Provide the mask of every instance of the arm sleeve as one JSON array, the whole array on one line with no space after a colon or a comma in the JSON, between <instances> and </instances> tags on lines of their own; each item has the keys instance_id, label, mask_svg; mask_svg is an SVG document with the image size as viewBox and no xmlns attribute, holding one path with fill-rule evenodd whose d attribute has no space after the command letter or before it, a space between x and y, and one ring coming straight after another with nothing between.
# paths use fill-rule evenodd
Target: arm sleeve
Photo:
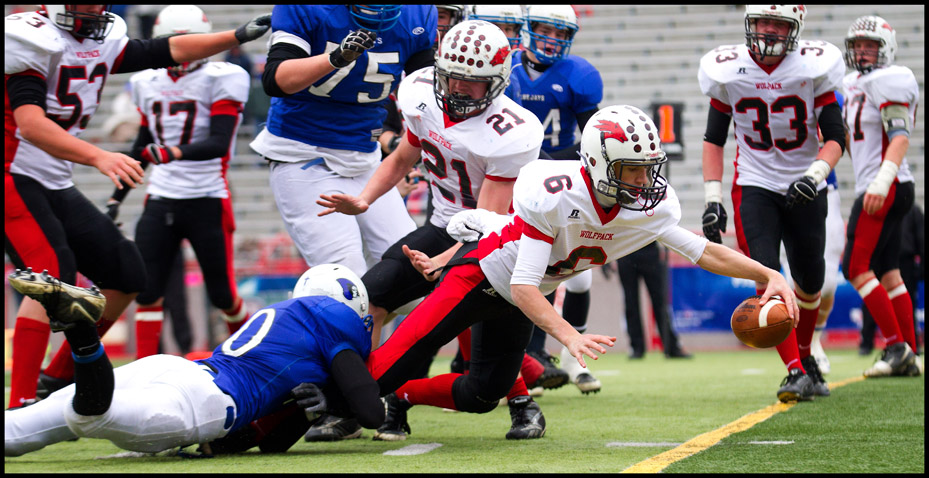
<instances>
[{"instance_id":1,"label":"arm sleeve","mask_svg":"<svg viewBox=\"0 0 929 478\"><path fill-rule=\"evenodd\" d=\"M433 66L435 62L433 49L429 48L415 53L410 56L404 66L404 70L407 75L409 75L418 70L425 67Z\"/></svg>"},{"instance_id":2,"label":"arm sleeve","mask_svg":"<svg viewBox=\"0 0 929 478\"><path fill-rule=\"evenodd\" d=\"M285 97L289 95L282 90L278 85L275 78L277 69L282 62L291 59L308 58L310 55L303 49L293 44L281 42L273 44L269 51L265 69L262 75L262 83L265 93L272 97Z\"/></svg>"},{"instance_id":3,"label":"arm sleeve","mask_svg":"<svg viewBox=\"0 0 929 478\"><path fill-rule=\"evenodd\" d=\"M136 39L130 39L114 65L112 73L124 73L179 65L171 56L168 38L157 38L148 40Z\"/></svg>"},{"instance_id":4,"label":"arm sleeve","mask_svg":"<svg viewBox=\"0 0 929 478\"><path fill-rule=\"evenodd\" d=\"M577 123L582 133L589 119L599 110L596 108L593 109L579 113L576 116Z\"/></svg>"},{"instance_id":5,"label":"arm sleeve","mask_svg":"<svg viewBox=\"0 0 929 478\"><path fill-rule=\"evenodd\" d=\"M239 119L237 115L222 114L211 116L210 125L210 135L206 140L194 143L178 146L182 153L182 160L208 160L226 156L231 146L234 132Z\"/></svg>"},{"instance_id":6,"label":"arm sleeve","mask_svg":"<svg viewBox=\"0 0 929 478\"><path fill-rule=\"evenodd\" d=\"M548 264L548 260L551 254L552 244L544 240L531 238L524 235L521 238L516 262L512 276L511 275L510 285L521 284L538 286L542 280Z\"/></svg>"},{"instance_id":7,"label":"arm sleeve","mask_svg":"<svg viewBox=\"0 0 929 478\"><path fill-rule=\"evenodd\" d=\"M731 120L731 116L717 108L711 100L711 105L708 112L707 125L704 137L704 141L714 144L721 147L725 145L727 138Z\"/></svg>"},{"instance_id":8,"label":"arm sleeve","mask_svg":"<svg viewBox=\"0 0 929 478\"><path fill-rule=\"evenodd\" d=\"M391 131L397 134L401 133L403 126L396 102L396 101L392 99L384 104L387 111L387 116L384 122L383 127L385 131Z\"/></svg>"},{"instance_id":9,"label":"arm sleeve","mask_svg":"<svg viewBox=\"0 0 929 478\"><path fill-rule=\"evenodd\" d=\"M47 110L46 98L47 90L47 81L37 73L32 74L28 73L9 75L6 80L6 89L9 100L9 108L11 112L22 105L35 105L40 106L43 110Z\"/></svg>"},{"instance_id":10,"label":"arm sleeve","mask_svg":"<svg viewBox=\"0 0 929 478\"><path fill-rule=\"evenodd\" d=\"M844 153L846 145L845 142L845 132L841 109L837 102L833 102L823 106L818 118L818 124L823 137L824 142L831 140L838 143Z\"/></svg>"},{"instance_id":11,"label":"arm sleeve","mask_svg":"<svg viewBox=\"0 0 929 478\"><path fill-rule=\"evenodd\" d=\"M353 350L346 349L338 353L332 361L332 376L349 407L363 428L376 429L383 424L385 417L384 407L379 397L379 386L370 374L361 356Z\"/></svg>"}]
</instances>

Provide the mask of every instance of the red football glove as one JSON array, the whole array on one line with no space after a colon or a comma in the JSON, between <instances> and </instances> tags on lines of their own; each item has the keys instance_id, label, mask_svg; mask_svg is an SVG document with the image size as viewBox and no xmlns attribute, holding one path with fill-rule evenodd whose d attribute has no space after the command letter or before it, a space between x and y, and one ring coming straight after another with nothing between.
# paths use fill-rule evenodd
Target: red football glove
<instances>
[{"instance_id":1,"label":"red football glove","mask_svg":"<svg viewBox=\"0 0 929 478\"><path fill-rule=\"evenodd\" d=\"M166 146L152 143L147 145L141 152L141 156L144 160L156 165L167 163L176 159L170 148Z\"/></svg>"}]
</instances>

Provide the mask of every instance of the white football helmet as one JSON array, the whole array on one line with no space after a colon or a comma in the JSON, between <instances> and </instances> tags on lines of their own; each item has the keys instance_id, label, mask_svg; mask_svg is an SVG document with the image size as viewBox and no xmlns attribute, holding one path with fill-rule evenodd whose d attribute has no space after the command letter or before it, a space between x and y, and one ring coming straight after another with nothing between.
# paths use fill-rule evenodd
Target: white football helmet
<instances>
[{"instance_id":1,"label":"white football helmet","mask_svg":"<svg viewBox=\"0 0 929 478\"><path fill-rule=\"evenodd\" d=\"M783 56L796 49L804 26L804 22L808 12L805 5L746 5L745 20L746 45L762 59L768 56ZM791 28L787 36L767 35L756 32L756 21L762 18L783 21L790 24Z\"/></svg>"},{"instance_id":2,"label":"white football helmet","mask_svg":"<svg viewBox=\"0 0 929 478\"><path fill-rule=\"evenodd\" d=\"M171 5L162 9L156 18L152 32L153 38L159 38L191 33L211 33L212 25L204 13L199 7L192 5ZM208 58L184 63L175 67L169 67L168 70L178 75L183 75L192 71L209 61Z\"/></svg>"},{"instance_id":3,"label":"white football helmet","mask_svg":"<svg viewBox=\"0 0 929 478\"><path fill-rule=\"evenodd\" d=\"M552 64L562 59L568 55L574 37L578 30L578 25L575 12L571 5L529 5L526 10L525 22L522 32L522 45L533 53L538 61L543 64ZM567 37L563 40L534 33L533 26L538 23L543 23L551 25L560 30L567 30Z\"/></svg>"},{"instance_id":4,"label":"white football helmet","mask_svg":"<svg viewBox=\"0 0 929 478\"><path fill-rule=\"evenodd\" d=\"M448 25L437 25L438 34L439 38L444 38L444 35L453 27L465 19L466 15L466 6L462 4L460 5L434 5L438 9L443 9L449 11L451 15L451 19Z\"/></svg>"},{"instance_id":5,"label":"white football helmet","mask_svg":"<svg viewBox=\"0 0 929 478\"><path fill-rule=\"evenodd\" d=\"M467 20L455 26L445 35L436 53L434 88L436 100L441 109L452 118L460 119L472 116L489 106L507 87L510 78L512 49L506 36L496 25L480 20ZM473 98L450 92L449 79L488 82L487 91L483 97Z\"/></svg>"},{"instance_id":6,"label":"white football helmet","mask_svg":"<svg viewBox=\"0 0 929 478\"><path fill-rule=\"evenodd\" d=\"M497 5L475 4L471 8L468 18L470 19L486 21L495 24L515 24L517 33L515 38L509 38L511 48L516 49L521 43L522 28L524 24L524 15L520 5Z\"/></svg>"},{"instance_id":7,"label":"white football helmet","mask_svg":"<svg viewBox=\"0 0 929 478\"><path fill-rule=\"evenodd\" d=\"M661 166L668 160L666 154L662 151L657 126L641 109L626 105L613 105L601 109L590 118L581 136L580 157L594 189L603 195L614 199L623 208L638 211L652 210L665 196L668 181L660 175ZM646 184L633 184L622 180L623 168L628 166L646 167Z\"/></svg>"},{"instance_id":8,"label":"white football helmet","mask_svg":"<svg viewBox=\"0 0 929 478\"><path fill-rule=\"evenodd\" d=\"M100 14L75 11L77 5L41 5L40 12L44 11L47 17L60 29L70 32L75 36L81 38L87 38L102 43L112 28L114 20L114 16L108 12L105 5Z\"/></svg>"},{"instance_id":9,"label":"white football helmet","mask_svg":"<svg viewBox=\"0 0 929 478\"><path fill-rule=\"evenodd\" d=\"M867 73L876 68L880 68L893 64L897 45L895 37L895 30L882 18L878 16L861 16L849 28L845 40L845 59L847 67L856 69L862 73ZM876 62L865 64L859 62L854 51L854 40L865 39L877 41L880 45Z\"/></svg>"},{"instance_id":10,"label":"white football helmet","mask_svg":"<svg viewBox=\"0 0 929 478\"><path fill-rule=\"evenodd\" d=\"M310 268L299 278L293 290L292 298L296 298L308 296L328 296L348 306L358 314L359 318L367 322L369 317L368 310L369 301L366 289L360 278L347 267L337 264L321 264Z\"/></svg>"}]
</instances>

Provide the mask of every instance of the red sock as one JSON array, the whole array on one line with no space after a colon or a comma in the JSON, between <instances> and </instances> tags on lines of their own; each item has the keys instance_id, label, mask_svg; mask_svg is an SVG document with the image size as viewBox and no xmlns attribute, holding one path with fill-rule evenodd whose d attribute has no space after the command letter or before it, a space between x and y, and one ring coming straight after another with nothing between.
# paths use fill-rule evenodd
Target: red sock
<instances>
[{"instance_id":1,"label":"red sock","mask_svg":"<svg viewBox=\"0 0 929 478\"><path fill-rule=\"evenodd\" d=\"M796 331L796 338L798 346L799 357L803 359L810 356L811 352L811 344L816 322L818 318L820 306L820 298L818 297L814 300L809 302L801 300L798 295L797 302L799 309L799 322Z\"/></svg>"},{"instance_id":2,"label":"red sock","mask_svg":"<svg viewBox=\"0 0 929 478\"><path fill-rule=\"evenodd\" d=\"M792 329L787 338L780 344L776 348L780 356L788 371L793 368L799 368L805 372L800 362L799 352L797 344L797 336L796 329Z\"/></svg>"},{"instance_id":3,"label":"red sock","mask_svg":"<svg viewBox=\"0 0 929 478\"><path fill-rule=\"evenodd\" d=\"M872 278L859 288L858 292L885 338L887 346L903 342L903 338L893 305L886 291L880 284L876 278Z\"/></svg>"},{"instance_id":4,"label":"red sock","mask_svg":"<svg viewBox=\"0 0 929 478\"><path fill-rule=\"evenodd\" d=\"M47 375L56 378L69 380L73 380L74 372L74 365L69 342L64 342L59 349L44 372ZM98 335L102 337L116 321L102 318L97 326Z\"/></svg>"},{"instance_id":5,"label":"red sock","mask_svg":"<svg viewBox=\"0 0 929 478\"><path fill-rule=\"evenodd\" d=\"M526 384L523 378L518 376L513 386L507 395L507 399L508 401L518 396L528 396L529 394Z\"/></svg>"},{"instance_id":6,"label":"red sock","mask_svg":"<svg viewBox=\"0 0 929 478\"><path fill-rule=\"evenodd\" d=\"M887 293L891 301L902 337L910 346L914 352L917 350L913 316L913 308L912 299L904 284L902 284Z\"/></svg>"},{"instance_id":7,"label":"red sock","mask_svg":"<svg viewBox=\"0 0 929 478\"><path fill-rule=\"evenodd\" d=\"M231 313L221 312L223 318L226 323L230 335L234 334L244 323L249 317L245 308L243 300L239 299L238 304Z\"/></svg>"},{"instance_id":8,"label":"red sock","mask_svg":"<svg viewBox=\"0 0 929 478\"><path fill-rule=\"evenodd\" d=\"M527 354L524 354L520 372L522 377L526 383L535 383L545 370L544 366L537 360Z\"/></svg>"},{"instance_id":9,"label":"red sock","mask_svg":"<svg viewBox=\"0 0 929 478\"><path fill-rule=\"evenodd\" d=\"M452 392L452 387L455 380L464 375L461 374L450 373L436 376L432 378L420 379L408 381L395 392L397 397L414 405L428 405L457 410Z\"/></svg>"},{"instance_id":10,"label":"red sock","mask_svg":"<svg viewBox=\"0 0 929 478\"><path fill-rule=\"evenodd\" d=\"M35 398L37 382L42 362L45 356L50 334L49 324L26 317L18 317L15 324L14 333L12 341L12 364L9 407L17 407L22 405L25 400Z\"/></svg>"},{"instance_id":11,"label":"red sock","mask_svg":"<svg viewBox=\"0 0 929 478\"><path fill-rule=\"evenodd\" d=\"M140 306L137 310L135 317L136 324L137 344L137 359L157 354L160 341L160 333L164 316L163 307L157 306L144 307Z\"/></svg>"}]
</instances>

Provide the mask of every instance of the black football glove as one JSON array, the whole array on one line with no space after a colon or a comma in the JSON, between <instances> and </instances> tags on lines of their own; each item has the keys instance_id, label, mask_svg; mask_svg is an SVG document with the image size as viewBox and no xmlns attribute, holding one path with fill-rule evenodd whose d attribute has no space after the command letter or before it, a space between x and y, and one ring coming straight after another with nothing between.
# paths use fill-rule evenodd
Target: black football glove
<instances>
[{"instance_id":1,"label":"black football glove","mask_svg":"<svg viewBox=\"0 0 929 478\"><path fill-rule=\"evenodd\" d=\"M315 420L328 409L326 399L324 393L314 383L302 383L290 391L291 396L296 399L297 406L303 409L307 418L311 423Z\"/></svg>"},{"instance_id":2,"label":"black football glove","mask_svg":"<svg viewBox=\"0 0 929 478\"><path fill-rule=\"evenodd\" d=\"M792 208L796 206L802 206L810 203L818 196L817 185L812 177L808 176L804 176L793 182L788 188L786 196L786 204L788 208Z\"/></svg>"},{"instance_id":3,"label":"black football glove","mask_svg":"<svg viewBox=\"0 0 929 478\"><path fill-rule=\"evenodd\" d=\"M337 48L330 53L329 60L330 64L335 68L339 69L347 66L354 61L367 50L373 47L377 38L377 33L364 29L359 29L348 34Z\"/></svg>"},{"instance_id":4,"label":"black football glove","mask_svg":"<svg viewBox=\"0 0 929 478\"><path fill-rule=\"evenodd\" d=\"M257 17L245 24L238 27L235 31L235 37L239 42L241 44L252 41L261 37L271 28L271 14L266 14Z\"/></svg>"},{"instance_id":5,"label":"black football glove","mask_svg":"<svg viewBox=\"0 0 929 478\"><path fill-rule=\"evenodd\" d=\"M718 244L722 244L721 233L726 233L728 215L722 203L711 202L713 203L708 203L705 211L702 217L703 232L707 239Z\"/></svg>"},{"instance_id":6,"label":"black football glove","mask_svg":"<svg viewBox=\"0 0 929 478\"><path fill-rule=\"evenodd\" d=\"M115 200L113 199L109 199L106 204L105 208L106 208L105 214L112 220L113 220L115 223L119 212L120 201Z\"/></svg>"},{"instance_id":7,"label":"black football glove","mask_svg":"<svg viewBox=\"0 0 929 478\"><path fill-rule=\"evenodd\" d=\"M176 159L176 158L169 147L162 145L151 143L144 147L141 153L142 159L156 165L165 164Z\"/></svg>"}]
</instances>

